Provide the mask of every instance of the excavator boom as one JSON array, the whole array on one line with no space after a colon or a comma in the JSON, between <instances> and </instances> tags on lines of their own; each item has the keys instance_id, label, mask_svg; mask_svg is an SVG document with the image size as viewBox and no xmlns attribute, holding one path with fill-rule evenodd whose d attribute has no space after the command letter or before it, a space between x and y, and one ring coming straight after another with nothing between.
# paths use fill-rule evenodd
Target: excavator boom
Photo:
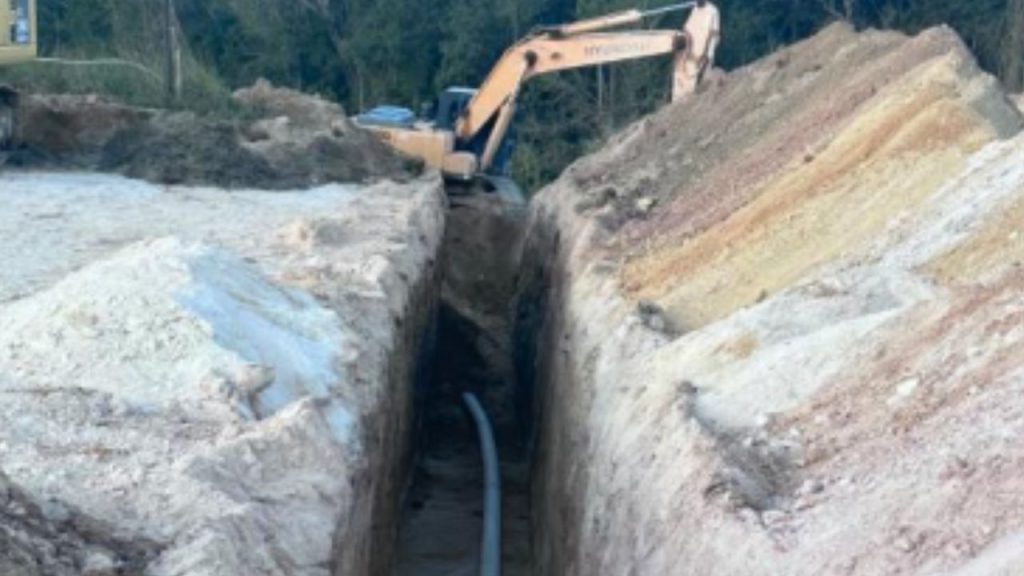
<instances>
[{"instance_id":1,"label":"excavator boom","mask_svg":"<svg viewBox=\"0 0 1024 576\"><path fill-rule=\"evenodd\" d=\"M639 23L648 18L672 12L684 10L694 6L696 2L685 2L644 11L632 9L611 14L556 26L538 29L536 33L543 33L564 36L568 36L603 30L633 24Z\"/></svg>"},{"instance_id":2,"label":"excavator boom","mask_svg":"<svg viewBox=\"0 0 1024 576\"><path fill-rule=\"evenodd\" d=\"M509 49L495 66L466 109L455 132L460 139L471 139L484 128L511 96L516 95L522 82L534 77L555 72L670 54L684 47L685 38L681 32L663 30L626 32L590 33L564 37L543 36L530 38Z\"/></svg>"},{"instance_id":3,"label":"excavator boom","mask_svg":"<svg viewBox=\"0 0 1024 576\"><path fill-rule=\"evenodd\" d=\"M542 28L537 31L556 35L567 36L610 29L616 27L639 23L644 17L644 12L634 9L595 18L548 28Z\"/></svg>"},{"instance_id":4,"label":"excavator boom","mask_svg":"<svg viewBox=\"0 0 1024 576\"><path fill-rule=\"evenodd\" d=\"M614 28L638 23L649 17L693 7L693 1L647 11L630 10L559 26L541 28L506 51L463 112L456 126L456 137L462 141L470 141L490 125L491 131L479 163L479 168L485 171L489 168L507 131L522 84L530 78L555 72L670 54L686 48L686 37L682 32L673 30L629 31L607 31Z\"/></svg>"}]
</instances>

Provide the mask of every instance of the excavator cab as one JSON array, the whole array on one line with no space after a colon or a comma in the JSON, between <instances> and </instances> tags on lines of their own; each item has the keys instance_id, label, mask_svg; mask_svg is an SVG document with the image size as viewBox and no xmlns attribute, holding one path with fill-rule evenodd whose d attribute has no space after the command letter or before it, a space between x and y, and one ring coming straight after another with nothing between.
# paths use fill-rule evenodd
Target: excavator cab
<instances>
[{"instance_id":1,"label":"excavator cab","mask_svg":"<svg viewBox=\"0 0 1024 576\"><path fill-rule=\"evenodd\" d=\"M484 172L479 170L478 159L486 148L493 132L493 122L468 140L457 140L454 136L454 130L477 93L476 89L461 87L453 87L446 90L432 104L426 105L420 118L410 109L397 106L382 105L353 117L356 124L371 131L400 152L425 160L428 165L441 168L446 178L450 180L471 181L477 175L507 176L507 162L513 153L515 139L512 130L506 130L500 142L494 159Z\"/></svg>"},{"instance_id":2,"label":"excavator cab","mask_svg":"<svg viewBox=\"0 0 1024 576\"><path fill-rule=\"evenodd\" d=\"M435 130L454 131L458 122L477 93L476 89L464 87L451 87L444 91L437 100L433 122ZM515 145L514 129L509 128L504 135L499 145L498 152L487 171L489 175L508 176L508 163L514 151ZM493 128L492 124L468 141L456 143L456 150L462 152L469 152L478 157L482 155L490 138Z\"/></svg>"},{"instance_id":3,"label":"excavator cab","mask_svg":"<svg viewBox=\"0 0 1024 576\"><path fill-rule=\"evenodd\" d=\"M444 91L438 98L434 118L435 129L450 130L454 130L458 120L473 98L477 91L476 89L461 87L451 87Z\"/></svg>"}]
</instances>

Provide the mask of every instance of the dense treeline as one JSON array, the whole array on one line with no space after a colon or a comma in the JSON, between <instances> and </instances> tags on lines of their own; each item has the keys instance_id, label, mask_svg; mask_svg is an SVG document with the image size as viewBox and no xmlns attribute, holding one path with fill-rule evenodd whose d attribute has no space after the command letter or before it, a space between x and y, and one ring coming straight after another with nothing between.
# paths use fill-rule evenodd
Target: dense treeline
<instances>
[{"instance_id":1,"label":"dense treeline","mask_svg":"<svg viewBox=\"0 0 1024 576\"><path fill-rule=\"evenodd\" d=\"M415 108L449 85L477 85L503 50L537 24L568 21L624 8L663 5L670 0L174 0L187 48L186 105L209 106L229 90L264 76L274 82L321 93L344 102L351 111L380 103L400 104ZM1024 89L1024 0L720 0L724 31L719 60L722 67L733 68L812 33L831 20L847 19L859 26L896 28L912 32L943 22L954 26L976 53L983 66L996 73L1013 89ZM669 71L667 59L574 72L537 80L526 87L518 123L519 148L513 164L518 179L529 188L547 180L605 134L666 101ZM161 71L161 0L40 0L41 43L45 54L63 57L119 56ZM675 14L647 23L651 26L680 27L683 15ZM155 98L160 88L147 79L146 98ZM76 81L88 88L91 80L79 74Z\"/></svg>"}]
</instances>

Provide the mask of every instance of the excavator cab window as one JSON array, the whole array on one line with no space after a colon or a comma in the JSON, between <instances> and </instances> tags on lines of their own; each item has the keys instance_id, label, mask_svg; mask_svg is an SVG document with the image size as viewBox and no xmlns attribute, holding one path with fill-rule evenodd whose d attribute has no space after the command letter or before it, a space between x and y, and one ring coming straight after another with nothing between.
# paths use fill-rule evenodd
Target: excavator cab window
<instances>
[{"instance_id":1,"label":"excavator cab window","mask_svg":"<svg viewBox=\"0 0 1024 576\"><path fill-rule=\"evenodd\" d=\"M477 91L471 88L459 87L453 87L444 91L437 100L434 124L436 129L454 131L458 120L470 103ZM508 162L515 148L514 122L512 127L508 130L488 171L491 175L507 175ZM482 130L470 141L456 143L457 150L472 152L479 157L483 152L493 128L493 121Z\"/></svg>"},{"instance_id":2,"label":"excavator cab window","mask_svg":"<svg viewBox=\"0 0 1024 576\"><path fill-rule=\"evenodd\" d=\"M437 129L450 130L454 130L457 122L460 116L467 106L477 91L471 88L453 87L444 91L438 99L437 103L435 119L435 126Z\"/></svg>"},{"instance_id":3,"label":"excavator cab window","mask_svg":"<svg viewBox=\"0 0 1024 576\"><path fill-rule=\"evenodd\" d=\"M32 30L30 16L30 0L13 0L7 7L10 13L8 21L10 28L6 39L8 44L19 45L29 45L32 41Z\"/></svg>"}]
</instances>

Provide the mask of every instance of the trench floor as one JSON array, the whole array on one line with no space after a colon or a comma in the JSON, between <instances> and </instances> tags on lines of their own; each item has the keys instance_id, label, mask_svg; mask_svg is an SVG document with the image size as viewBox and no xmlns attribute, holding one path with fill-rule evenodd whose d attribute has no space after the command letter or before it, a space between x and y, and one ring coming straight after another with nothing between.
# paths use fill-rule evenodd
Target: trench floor
<instances>
[{"instance_id":1,"label":"trench floor","mask_svg":"<svg viewBox=\"0 0 1024 576\"><path fill-rule=\"evenodd\" d=\"M423 433L420 458L415 471L411 491L406 500L399 536L396 576L468 576L477 575L482 525L482 465L474 427L468 415L450 394L437 399L445 405L428 407ZM529 574L530 556L528 473L525 462L510 461L502 463L503 530L503 576L525 576Z\"/></svg>"}]
</instances>

